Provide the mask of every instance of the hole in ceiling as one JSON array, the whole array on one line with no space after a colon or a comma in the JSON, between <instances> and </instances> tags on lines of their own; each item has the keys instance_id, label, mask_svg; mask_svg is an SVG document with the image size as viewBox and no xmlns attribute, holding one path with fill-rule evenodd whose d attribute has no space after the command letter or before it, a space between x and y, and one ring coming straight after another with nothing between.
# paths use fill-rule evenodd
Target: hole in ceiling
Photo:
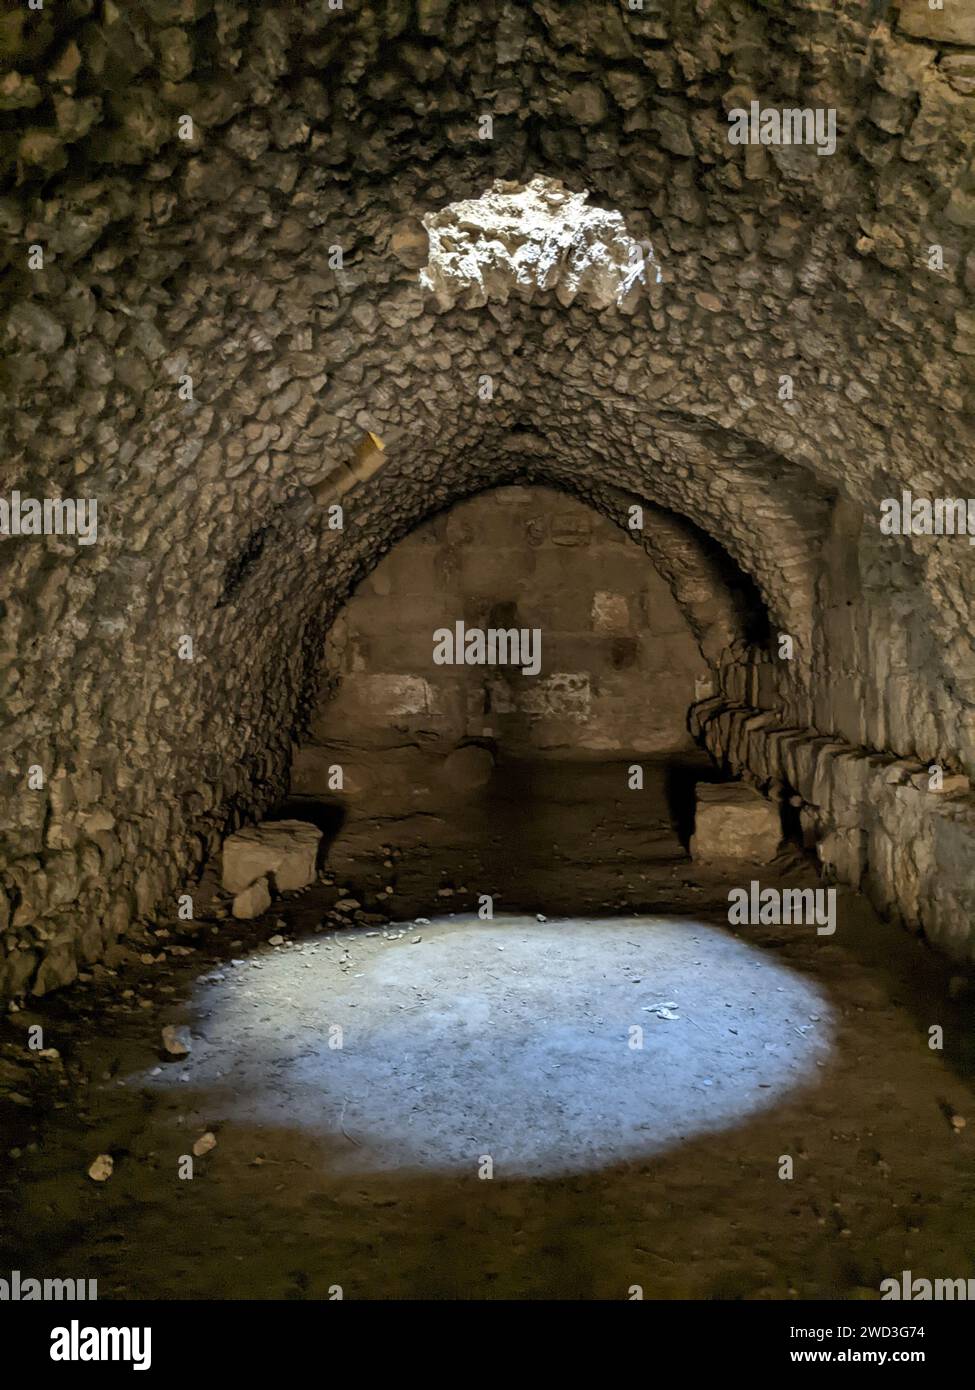
<instances>
[{"instance_id":1,"label":"hole in ceiling","mask_svg":"<svg viewBox=\"0 0 975 1390\"><path fill-rule=\"evenodd\" d=\"M492 301L506 302L512 293L526 300L541 292L552 291L563 306L578 300L597 310L615 307L629 313L649 286L660 282L661 274L650 241L638 241L629 234L622 213L588 205L588 192L574 193L557 180L539 175L526 184L497 180L482 197L454 203L422 219L429 241L429 261L420 273L420 284L433 293L442 311L452 307L475 308Z\"/></svg>"}]
</instances>

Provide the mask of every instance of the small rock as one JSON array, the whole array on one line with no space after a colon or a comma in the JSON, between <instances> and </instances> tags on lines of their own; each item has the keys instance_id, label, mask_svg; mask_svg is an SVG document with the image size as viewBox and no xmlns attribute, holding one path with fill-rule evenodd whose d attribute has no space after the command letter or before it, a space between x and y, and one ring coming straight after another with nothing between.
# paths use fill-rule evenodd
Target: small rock
<instances>
[{"instance_id":1,"label":"small rock","mask_svg":"<svg viewBox=\"0 0 975 1390\"><path fill-rule=\"evenodd\" d=\"M419 269L426 265L430 254L429 235L418 217L408 217L395 225L390 240L390 252L403 265L409 269Z\"/></svg>"},{"instance_id":2,"label":"small rock","mask_svg":"<svg viewBox=\"0 0 975 1390\"><path fill-rule=\"evenodd\" d=\"M94 1182L103 1182L109 1179L113 1173L114 1165L112 1157L106 1154L102 1154L97 1156L89 1168L88 1175Z\"/></svg>"},{"instance_id":3,"label":"small rock","mask_svg":"<svg viewBox=\"0 0 975 1390\"><path fill-rule=\"evenodd\" d=\"M675 1001L664 1001L652 1006L645 1006L642 1011L650 1013L659 1018L667 1020L678 1020L680 1016L676 1011L678 1006Z\"/></svg>"},{"instance_id":4,"label":"small rock","mask_svg":"<svg viewBox=\"0 0 975 1390\"><path fill-rule=\"evenodd\" d=\"M191 1050L190 1036L188 1028L168 1025L162 1029L162 1043L165 1051L171 1058L183 1058L190 1054Z\"/></svg>"},{"instance_id":5,"label":"small rock","mask_svg":"<svg viewBox=\"0 0 975 1390\"><path fill-rule=\"evenodd\" d=\"M279 946L284 944L284 937L279 934L274 934L269 939L268 944L272 946Z\"/></svg>"},{"instance_id":6,"label":"small rock","mask_svg":"<svg viewBox=\"0 0 975 1390\"><path fill-rule=\"evenodd\" d=\"M194 1156L201 1156L213 1150L217 1144L217 1140L212 1132L207 1131L194 1142L192 1149Z\"/></svg>"},{"instance_id":7,"label":"small rock","mask_svg":"<svg viewBox=\"0 0 975 1390\"><path fill-rule=\"evenodd\" d=\"M262 877L234 897L232 905L233 916L237 919L251 919L260 915L271 905L271 897L267 877Z\"/></svg>"}]
</instances>

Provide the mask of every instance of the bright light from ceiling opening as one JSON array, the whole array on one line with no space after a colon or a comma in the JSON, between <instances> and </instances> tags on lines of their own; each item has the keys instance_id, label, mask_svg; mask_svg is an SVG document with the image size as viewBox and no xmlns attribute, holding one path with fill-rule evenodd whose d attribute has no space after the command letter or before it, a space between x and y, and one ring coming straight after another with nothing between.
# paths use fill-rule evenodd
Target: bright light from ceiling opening
<instances>
[{"instance_id":1,"label":"bright light from ceiling opening","mask_svg":"<svg viewBox=\"0 0 975 1390\"><path fill-rule=\"evenodd\" d=\"M563 306L578 300L597 310L613 306L629 312L648 287L662 278L650 242L638 242L629 234L621 213L587 205L588 192L572 193L559 181L539 175L526 185L498 180L482 197L454 203L422 219L429 238L429 263L420 273L420 285L434 293L440 308L481 306L490 301L506 302L512 292L523 299L551 289Z\"/></svg>"},{"instance_id":2,"label":"bright light from ceiling opening","mask_svg":"<svg viewBox=\"0 0 975 1390\"><path fill-rule=\"evenodd\" d=\"M392 939L352 932L263 951L201 987L195 1005L202 1040L193 1044L192 1083L201 1118L216 1114L243 1133L301 1130L322 1145L324 1166L334 1174L404 1170L476 1173L481 1156L491 1155L495 1177L583 1172L659 1154L706 1134L732 1129L815 1081L830 1052L833 1012L818 988L804 977L718 927L693 920L643 917L605 920L444 919ZM182 1092L177 1065L139 1084Z\"/></svg>"}]
</instances>

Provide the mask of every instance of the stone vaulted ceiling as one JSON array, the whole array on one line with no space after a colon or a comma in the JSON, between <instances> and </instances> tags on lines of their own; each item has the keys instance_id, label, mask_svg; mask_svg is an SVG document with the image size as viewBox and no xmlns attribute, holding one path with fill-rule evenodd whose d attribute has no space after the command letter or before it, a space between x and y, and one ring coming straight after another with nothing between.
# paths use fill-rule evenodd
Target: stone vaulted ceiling
<instances>
[{"instance_id":1,"label":"stone vaulted ceiling","mask_svg":"<svg viewBox=\"0 0 975 1390\"><path fill-rule=\"evenodd\" d=\"M550 481L618 517L627 498L647 504L662 549L680 542L685 590L712 566L711 541L757 586L773 624L798 644L788 695L796 719L815 723L826 683L831 612L849 606L861 653L894 652L857 670L868 722L846 738L975 767L974 548L921 537L879 543L875 517L885 496L975 494L972 417L975 400L975 12L960 0L935 13L921 0L645 0L645 4L437 0L275 4L201 0L64 0L37 11L16 3L0 17L3 467L5 494L98 498L99 543L81 548L69 537L2 550L4 773L11 788L33 762L49 769L50 799L11 795L5 804L10 912L16 924L90 900L93 944L173 891L231 818L265 803L280 786L324 630L355 583L386 549L434 510L499 481ZM621 216L631 238L651 243L660 274L632 304L601 307L539 288L471 308L437 299L418 279L426 257L422 220L503 180L524 185L539 174ZM730 144L727 113L751 102L836 109L837 150ZM846 599L824 589L823 558L846 534L860 550L860 586ZM367 431L385 444L379 466L349 471ZM345 507L345 528L330 531L322 501L334 493ZM719 599L698 632L726 621ZM179 638L189 634L195 660L179 660ZM126 902L109 891L121 875L132 890Z\"/></svg>"}]
</instances>

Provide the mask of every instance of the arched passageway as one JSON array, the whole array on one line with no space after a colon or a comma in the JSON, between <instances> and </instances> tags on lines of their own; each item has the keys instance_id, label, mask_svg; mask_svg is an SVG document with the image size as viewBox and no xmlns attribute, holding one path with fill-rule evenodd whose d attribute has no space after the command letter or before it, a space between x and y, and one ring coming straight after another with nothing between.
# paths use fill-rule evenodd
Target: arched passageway
<instances>
[{"instance_id":1,"label":"arched passageway","mask_svg":"<svg viewBox=\"0 0 975 1390\"><path fill-rule=\"evenodd\" d=\"M654 903L663 895L644 870L667 865L664 888L686 863L695 781L719 776L693 740L688 723L691 708L717 692L721 663L745 652L767 624L760 598L726 555L682 519L617 495L601 498L600 511L552 488L512 486L480 492L429 519L398 543L359 586L329 630L302 741L292 761L289 800L276 813L319 824L328 834L328 868L361 896L398 915L419 915L456 893L461 903L491 900L498 910L566 910Z\"/></svg>"}]
</instances>

